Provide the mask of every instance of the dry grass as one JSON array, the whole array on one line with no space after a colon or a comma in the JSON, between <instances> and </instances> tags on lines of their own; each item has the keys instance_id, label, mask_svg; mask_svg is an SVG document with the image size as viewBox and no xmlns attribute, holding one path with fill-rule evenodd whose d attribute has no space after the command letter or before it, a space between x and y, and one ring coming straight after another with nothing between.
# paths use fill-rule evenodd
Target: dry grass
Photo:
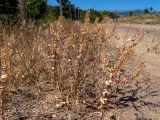
<instances>
[{"instance_id":1,"label":"dry grass","mask_svg":"<svg viewBox=\"0 0 160 120\"><path fill-rule=\"evenodd\" d=\"M121 87L127 84L131 84L141 76L145 66L144 61L138 62L136 67L128 73L126 67L130 61L132 61L135 56L134 52L135 48L143 39L143 31L141 31L131 39L125 40L123 44L118 47L114 45L114 41L118 39L116 35L116 24L109 21L105 24L101 24L96 21L94 24L91 24L88 18L82 23L77 21L75 22L69 22L60 16L59 20L54 23L37 26L31 24L24 28L13 27L12 31L3 29L3 36L4 42L1 48L1 61L2 67L1 84L4 94L0 97L5 98L5 93L19 89L19 84L25 81L34 81L33 85L37 83L45 85L50 84L54 86L55 97L54 104L56 108L62 108L63 106L80 111L87 107L93 108L95 110L103 113L104 110L108 110L112 107L114 107L114 103L110 100L110 96L118 94L117 87ZM102 113L100 117L104 117ZM107 32L105 31L107 26Z\"/></svg>"},{"instance_id":2,"label":"dry grass","mask_svg":"<svg viewBox=\"0 0 160 120\"><path fill-rule=\"evenodd\" d=\"M120 17L118 20L118 22L123 23L140 24L145 24L156 25L160 23L160 16L159 18L160 14L158 13L155 14L141 14L130 16Z\"/></svg>"}]
</instances>

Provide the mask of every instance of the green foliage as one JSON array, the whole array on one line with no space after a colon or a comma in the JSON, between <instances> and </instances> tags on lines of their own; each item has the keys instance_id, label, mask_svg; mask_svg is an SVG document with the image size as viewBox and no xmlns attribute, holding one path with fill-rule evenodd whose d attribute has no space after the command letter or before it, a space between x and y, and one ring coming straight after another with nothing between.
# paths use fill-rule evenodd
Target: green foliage
<instances>
[{"instance_id":1,"label":"green foliage","mask_svg":"<svg viewBox=\"0 0 160 120\"><path fill-rule=\"evenodd\" d=\"M144 10L144 14L149 14L150 12L148 8L145 8Z\"/></svg>"},{"instance_id":2,"label":"green foliage","mask_svg":"<svg viewBox=\"0 0 160 120\"><path fill-rule=\"evenodd\" d=\"M67 18L74 20L77 20L78 18L78 14L79 16L78 11L79 10L81 9L79 9L73 4L68 0L57 0L57 1L59 5L59 7L62 6L63 8L63 17L64 15L66 19ZM60 14L60 11L59 12Z\"/></svg>"},{"instance_id":3,"label":"green foliage","mask_svg":"<svg viewBox=\"0 0 160 120\"><path fill-rule=\"evenodd\" d=\"M2 24L6 26L12 24L14 24L18 19L18 17L16 15L12 14L0 14L0 24Z\"/></svg>"},{"instance_id":4,"label":"green foliage","mask_svg":"<svg viewBox=\"0 0 160 120\"><path fill-rule=\"evenodd\" d=\"M50 22L55 20L59 18L58 17L60 12L59 6L47 6L47 0L26 0L26 12L28 19L31 19L35 21L36 22ZM18 18L19 9L18 4L18 0L0 0L0 22L1 20L3 24L4 23L6 22L7 24L11 22L14 22L19 19ZM84 21L86 14L87 11L86 10L82 10L77 7L68 0L57 0L58 4L63 6L63 14L67 19L78 20L79 17L79 20ZM95 21L95 18L98 17L100 21L102 21L104 17L108 16L113 19L117 18L118 17L117 14L114 13L109 11L97 11L93 9L91 9L90 12L90 16L91 22Z\"/></svg>"},{"instance_id":5,"label":"green foliage","mask_svg":"<svg viewBox=\"0 0 160 120\"><path fill-rule=\"evenodd\" d=\"M109 17L113 19L115 19L119 18L119 17L116 13L110 12Z\"/></svg>"},{"instance_id":6,"label":"green foliage","mask_svg":"<svg viewBox=\"0 0 160 120\"><path fill-rule=\"evenodd\" d=\"M58 19L59 13L59 8L57 6L53 7L54 6L48 6L47 11L45 18L47 18L51 20L55 20Z\"/></svg>"},{"instance_id":7,"label":"green foliage","mask_svg":"<svg viewBox=\"0 0 160 120\"><path fill-rule=\"evenodd\" d=\"M69 19L75 20L76 19L75 12L78 12L76 11L76 7L73 3L72 5L69 1L69 3L66 7L65 12L64 13L66 14L64 14L66 18L71 18ZM68 12L67 13L67 11L68 11Z\"/></svg>"},{"instance_id":8,"label":"green foliage","mask_svg":"<svg viewBox=\"0 0 160 120\"><path fill-rule=\"evenodd\" d=\"M133 16L133 11L129 11L129 16Z\"/></svg>"},{"instance_id":9,"label":"green foliage","mask_svg":"<svg viewBox=\"0 0 160 120\"><path fill-rule=\"evenodd\" d=\"M59 7L57 6L48 6L47 9L47 11L44 17L43 18L38 20L37 22L40 23L46 23L51 22L58 19L59 13Z\"/></svg>"},{"instance_id":10,"label":"green foliage","mask_svg":"<svg viewBox=\"0 0 160 120\"><path fill-rule=\"evenodd\" d=\"M109 16L111 12L107 11L100 11L101 15L104 17L105 16Z\"/></svg>"},{"instance_id":11,"label":"green foliage","mask_svg":"<svg viewBox=\"0 0 160 120\"><path fill-rule=\"evenodd\" d=\"M40 19L41 18L45 15L47 8L47 0L27 0L26 5L27 14L29 18L33 19L37 20L35 19Z\"/></svg>"},{"instance_id":12,"label":"green foliage","mask_svg":"<svg viewBox=\"0 0 160 120\"><path fill-rule=\"evenodd\" d=\"M4 24L5 25L11 24L10 23L11 20L14 24L14 21L16 21L16 18L18 17L16 17L18 13L18 1L16 0L0 0L0 23Z\"/></svg>"},{"instance_id":13,"label":"green foliage","mask_svg":"<svg viewBox=\"0 0 160 120\"><path fill-rule=\"evenodd\" d=\"M17 14L18 8L18 1L16 0L0 0L0 14Z\"/></svg>"},{"instance_id":14,"label":"green foliage","mask_svg":"<svg viewBox=\"0 0 160 120\"><path fill-rule=\"evenodd\" d=\"M151 7L149 8L150 12L153 12L153 7Z\"/></svg>"},{"instance_id":15,"label":"green foliage","mask_svg":"<svg viewBox=\"0 0 160 120\"><path fill-rule=\"evenodd\" d=\"M11 21L12 23L17 20L19 11L18 4L18 0L0 0L0 22L4 24L9 24ZM46 14L47 8L47 0L26 0L26 11L28 18L31 18L33 20L37 20L41 18Z\"/></svg>"},{"instance_id":16,"label":"green foliage","mask_svg":"<svg viewBox=\"0 0 160 120\"><path fill-rule=\"evenodd\" d=\"M81 21L84 21L86 16L87 11L85 10L80 10L81 16Z\"/></svg>"},{"instance_id":17,"label":"green foliage","mask_svg":"<svg viewBox=\"0 0 160 120\"><path fill-rule=\"evenodd\" d=\"M100 12L97 11L93 9L91 9L90 12L90 18L91 22L94 22L96 17L100 18L99 19L99 21L102 21L103 19L103 17Z\"/></svg>"},{"instance_id":18,"label":"green foliage","mask_svg":"<svg viewBox=\"0 0 160 120\"><path fill-rule=\"evenodd\" d=\"M100 11L100 12L103 17L103 18L107 16L113 19L115 19L119 17L117 14L109 11Z\"/></svg>"},{"instance_id":19,"label":"green foliage","mask_svg":"<svg viewBox=\"0 0 160 120\"><path fill-rule=\"evenodd\" d=\"M100 18L99 19L99 21L101 21L107 16L113 19L115 19L119 17L117 14L109 11L97 11L93 9L90 9L90 18L91 22L94 22L96 17ZM82 19L84 19L86 12L87 11L84 11L81 13Z\"/></svg>"},{"instance_id":20,"label":"green foliage","mask_svg":"<svg viewBox=\"0 0 160 120\"><path fill-rule=\"evenodd\" d=\"M64 7L68 5L67 4L71 3L68 1L70 0L56 0L58 3Z\"/></svg>"}]
</instances>

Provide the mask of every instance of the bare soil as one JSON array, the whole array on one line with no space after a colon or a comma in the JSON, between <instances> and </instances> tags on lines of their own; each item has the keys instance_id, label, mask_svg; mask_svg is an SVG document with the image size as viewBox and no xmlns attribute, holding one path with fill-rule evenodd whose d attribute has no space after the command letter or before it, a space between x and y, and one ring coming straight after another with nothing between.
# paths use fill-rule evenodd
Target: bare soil
<instances>
[{"instance_id":1,"label":"bare soil","mask_svg":"<svg viewBox=\"0 0 160 120\"><path fill-rule=\"evenodd\" d=\"M117 114L117 119L122 120L160 120L160 92L159 94L160 88L160 50L155 51L157 52L147 54L144 56L140 56L139 60L144 61L142 60L146 61L146 67L144 73L145 75L149 75L152 77L151 78L150 82L146 83L141 82L137 83L134 87L130 88L129 95L125 95L124 100L122 100L123 104L127 104L123 106L118 108L119 109L114 112ZM115 43L118 45L123 41L126 36L128 33L127 38L133 37L132 36L137 33L140 26L143 28L145 34L144 39L140 45L136 48L136 54L140 54L144 51L151 46L152 40L155 40L156 42L160 41L160 25L135 25L123 24L119 24L117 32L121 39Z\"/></svg>"}]
</instances>

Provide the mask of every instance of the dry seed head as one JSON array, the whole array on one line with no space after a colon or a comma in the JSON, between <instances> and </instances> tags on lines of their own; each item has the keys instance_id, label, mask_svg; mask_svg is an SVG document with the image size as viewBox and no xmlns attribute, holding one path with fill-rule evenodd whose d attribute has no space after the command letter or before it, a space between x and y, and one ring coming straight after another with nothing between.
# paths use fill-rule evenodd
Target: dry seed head
<instances>
[{"instance_id":1,"label":"dry seed head","mask_svg":"<svg viewBox=\"0 0 160 120\"><path fill-rule=\"evenodd\" d=\"M6 74L2 74L1 77L1 79L3 79L7 78L7 75Z\"/></svg>"},{"instance_id":2,"label":"dry seed head","mask_svg":"<svg viewBox=\"0 0 160 120\"><path fill-rule=\"evenodd\" d=\"M109 90L105 89L104 89L102 94L105 98L105 96L110 94Z\"/></svg>"},{"instance_id":3,"label":"dry seed head","mask_svg":"<svg viewBox=\"0 0 160 120\"><path fill-rule=\"evenodd\" d=\"M100 103L104 105L105 103L105 101L103 97L100 97Z\"/></svg>"},{"instance_id":4,"label":"dry seed head","mask_svg":"<svg viewBox=\"0 0 160 120\"><path fill-rule=\"evenodd\" d=\"M143 61L142 64L141 62L139 66L138 64L138 66L130 77L131 80L134 80L138 78L141 74L145 67L145 63Z\"/></svg>"},{"instance_id":5,"label":"dry seed head","mask_svg":"<svg viewBox=\"0 0 160 120\"><path fill-rule=\"evenodd\" d=\"M110 84L109 80L106 80L105 83L106 86L110 86Z\"/></svg>"}]
</instances>

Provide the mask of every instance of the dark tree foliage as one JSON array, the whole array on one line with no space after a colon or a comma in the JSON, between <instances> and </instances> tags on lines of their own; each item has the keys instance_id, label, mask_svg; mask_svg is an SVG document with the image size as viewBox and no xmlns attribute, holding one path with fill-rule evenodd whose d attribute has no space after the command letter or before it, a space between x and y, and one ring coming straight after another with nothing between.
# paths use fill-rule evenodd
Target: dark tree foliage
<instances>
[{"instance_id":1,"label":"dark tree foliage","mask_svg":"<svg viewBox=\"0 0 160 120\"><path fill-rule=\"evenodd\" d=\"M110 12L109 17L113 19L115 19L119 18L119 17L116 13Z\"/></svg>"},{"instance_id":2,"label":"dark tree foliage","mask_svg":"<svg viewBox=\"0 0 160 120\"><path fill-rule=\"evenodd\" d=\"M17 14L18 10L18 1L16 0L0 0L0 14Z\"/></svg>"},{"instance_id":3,"label":"dark tree foliage","mask_svg":"<svg viewBox=\"0 0 160 120\"><path fill-rule=\"evenodd\" d=\"M48 6L47 9L47 13L45 14L45 18L44 19L48 21L50 21L57 20L59 15L59 7L57 6L52 7L54 6Z\"/></svg>"},{"instance_id":4,"label":"dark tree foliage","mask_svg":"<svg viewBox=\"0 0 160 120\"><path fill-rule=\"evenodd\" d=\"M0 0L0 22L4 23L5 21L8 25L8 23L13 22L18 20L18 15L20 11L19 9L19 7L20 9L18 0ZM26 18L27 16L30 20L30 18L35 20L42 18L46 13L47 9L47 0L25 0L25 11L24 11L26 15Z\"/></svg>"},{"instance_id":5,"label":"dark tree foliage","mask_svg":"<svg viewBox=\"0 0 160 120\"><path fill-rule=\"evenodd\" d=\"M47 4L47 0L25 0L25 11L24 11L26 19L31 19L39 22L50 22L55 20L58 19L58 18L61 12L61 15L65 16L65 18L73 20L79 20L84 21L86 14L87 10L84 10L80 9L76 6L69 1L71 0L55 0L58 2L59 6L48 6ZM18 0L0 0L0 23L1 21L8 22L13 22L19 20L20 14L19 14L20 12ZM96 17L98 17L100 21L106 16L108 16L113 19L118 18L118 15L112 12L108 11L99 11L92 9L90 11L90 16L91 22L94 22Z\"/></svg>"},{"instance_id":6,"label":"dark tree foliage","mask_svg":"<svg viewBox=\"0 0 160 120\"><path fill-rule=\"evenodd\" d=\"M149 14L150 12L148 8L145 8L144 10L144 14Z\"/></svg>"},{"instance_id":7,"label":"dark tree foliage","mask_svg":"<svg viewBox=\"0 0 160 120\"><path fill-rule=\"evenodd\" d=\"M69 1L68 3L64 9L64 15L66 18L75 19L76 19L75 15L76 9L74 8L76 8L74 4L71 4Z\"/></svg>"},{"instance_id":8,"label":"dark tree foliage","mask_svg":"<svg viewBox=\"0 0 160 120\"><path fill-rule=\"evenodd\" d=\"M113 12L109 11L99 11L103 17L104 18L106 16L111 17L109 18L115 19L119 17L119 15Z\"/></svg>"},{"instance_id":9,"label":"dark tree foliage","mask_svg":"<svg viewBox=\"0 0 160 120\"><path fill-rule=\"evenodd\" d=\"M65 9L65 13L64 16L67 18L69 18L73 20L78 20L80 17L80 9L74 5L72 4L68 5ZM68 10L69 10L69 11L68 12Z\"/></svg>"},{"instance_id":10,"label":"dark tree foliage","mask_svg":"<svg viewBox=\"0 0 160 120\"><path fill-rule=\"evenodd\" d=\"M93 9L91 9L90 12L90 18L91 22L94 22L97 16L98 17L100 22L101 21L103 20L103 17L100 12L97 11Z\"/></svg>"},{"instance_id":11,"label":"dark tree foliage","mask_svg":"<svg viewBox=\"0 0 160 120\"><path fill-rule=\"evenodd\" d=\"M57 0L58 3L64 7L65 7L69 4L67 3L70 3L69 0Z\"/></svg>"},{"instance_id":12,"label":"dark tree foliage","mask_svg":"<svg viewBox=\"0 0 160 120\"><path fill-rule=\"evenodd\" d=\"M151 7L149 8L150 12L153 12L153 10L154 12L153 7Z\"/></svg>"},{"instance_id":13,"label":"dark tree foliage","mask_svg":"<svg viewBox=\"0 0 160 120\"><path fill-rule=\"evenodd\" d=\"M12 20L12 24L13 23L17 21L18 9L18 1L16 0L0 0L0 24L7 25L9 25Z\"/></svg>"},{"instance_id":14,"label":"dark tree foliage","mask_svg":"<svg viewBox=\"0 0 160 120\"><path fill-rule=\"evenodd\" d=\"M68 0L57 0L58 5L59 3L59 9L60 7L59 12L60 14L64 14L62 15L66 17L64 18L73 19L71 20L76 20L80 18L80 12L81 10L77 8L79 7L77 7Z\"/></svg>"},{"instance_id":15,"label":"dark tree foliage","mask_svg":"<svg viewBox=\"0 0 160 120\"><path fill-rule=\"evenodd\" d=\"M47 0L27 0L26 5L27 14L29 18L34 19L38 19L44 16L46 12L47 8Z\"/></svg>"},{"instance_id":16,"label":"dark tree foliage","mask_svg":"<svg viewBox=\"0 0 160 120\"><path fill-rule=\"evenodd\" d=\"M133 14L133 11L129 11L129 16L133 16L134 12Z\"/></svg>"}]
</instances>

